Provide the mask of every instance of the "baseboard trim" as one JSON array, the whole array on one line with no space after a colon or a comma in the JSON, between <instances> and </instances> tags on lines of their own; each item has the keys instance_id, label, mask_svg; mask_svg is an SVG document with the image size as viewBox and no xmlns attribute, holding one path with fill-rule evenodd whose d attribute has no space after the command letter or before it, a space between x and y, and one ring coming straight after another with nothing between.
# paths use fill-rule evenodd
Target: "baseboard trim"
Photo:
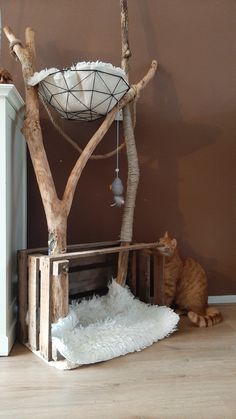
<instances>
[{"instance_id":1,"label":"baseboard trim","mask_svg":"<svg viewBox=\"0 0 236 419\"><path fill-rule=\"evenodd\" d=\"M12 323L8 331L7 330L7 334L1 335L0 336L0 356L8 356L10 352L15 340L16 330L16 318Z\"/></svg>"},{"instance_id":2,"label":"baseboard trim","mask_svg":"<svg viewBox=\"0 0 236 419\"><path fill-rule=\"evenodd\" d=\"M236 303L236 295L223 295L219 296L209 296L208 299L208 303L211 304L217 304Z\"/></svg>"}]
</instances>

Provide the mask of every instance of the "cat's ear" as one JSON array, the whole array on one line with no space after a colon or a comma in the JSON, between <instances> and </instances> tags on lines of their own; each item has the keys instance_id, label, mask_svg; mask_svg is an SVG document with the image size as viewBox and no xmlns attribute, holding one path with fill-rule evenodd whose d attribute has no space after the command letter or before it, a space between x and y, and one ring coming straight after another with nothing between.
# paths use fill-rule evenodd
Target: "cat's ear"
<instances>
[{"instance_id":1,"label":"cat's ear","mask_svg":"<svg viewBox=\"0 0 236 419\"><path fill-rule=\"evenodd\" d=\"M164 235L164 238L168 238L169 236L168 235L168 231L166 231Z\"/></svg>"},{"instance_id":2,"label":"cat's ear","mask_svg":"<svg viewBox=\"0 0 236 419\"><path fill-rule=\"evenodd\" d=\"M177 240L176 239L172 239L171 243L173 248L175 249L177 246Z\"/></svg>"}]
</instances>

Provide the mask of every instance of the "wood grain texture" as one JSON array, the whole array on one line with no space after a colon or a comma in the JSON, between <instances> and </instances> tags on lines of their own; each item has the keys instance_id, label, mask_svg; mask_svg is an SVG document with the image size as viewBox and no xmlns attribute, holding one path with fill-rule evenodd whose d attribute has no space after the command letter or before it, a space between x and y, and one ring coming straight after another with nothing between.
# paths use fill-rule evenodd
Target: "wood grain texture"
<instances>
[{"instance_id":1,"label":"wood grain texture","mask_svg":"<svg viewBox=\"0 0 236 419\"><path fill-rule=\"evenodd\" d=\"M29 256L28 261L28 343L32 350L38 350L39 348L39 289L40 285L39 272L39 264L40 258L34 255L35 256Z\"/></svg>"},{"instance_id":2,"label":"wood grain texture","mask_svg":"<svg viewBox=\"0 0 236 419\"><path fill-rule=\"evenodd\" d=\"M164 273L165 258L164 257L159 255L158 252L154 252L153 269L154 290L154 304L160 305L164 305L165 294Z\"/></svg>"},{"instance_id":3,"label":"wood grain texture","mask_svg":"<svg viewBox=\"0 0 236 419\"><path fill-rule=\"evenodd\" d=\"M59 318L65 317L68 313L69 291L68 269L69 264L68 262L64 263L66 269L58 275L51 275L50 279L51 291L51 323L57 322Z\"/></svg>"},{"instance_id":4,"label":"wood grain texture","mask_svg":"<svg viewBox=\"0 0 236 419\"><path fill-rule=\"evenodd\" d=\"M128 265L129 261L129 252L127 252L127 249L129 249L130 242L122 242L120 247L121 249L118 259L118 266L117 277L116 279L117 283L123 286L125 284L127 276ZM126 251L123 250L126 249Z\"/></svg>"},{"instance_id":5,"label":"wood grain texture","mask_svg":"<svg viewBox=\"0 0 236 419\"><path fill-rule=\"evenodd\" d=\"M178 332L141 352L135 353L106 362L81 368L70 372L62 372L51 368L19 344L15 345L10 357L0 359L0 417L19 419L38 418L42 419L49 418L118 419L216 419L236 419L236 402L235 398L236 388L236 305L222 305L221 309L224 316L224 322L208 330L196 328L189 323L186 317L182 318Z\"/></svg>"},{"instance_id":6,"label":"wood grain texture","mask_svg":"<svg viewBox=\"0 0 236 419\"><path fill-rule=\"evenodd\" d=\"M138 253L138 263L139 271L138 275L139 279L139 291L138 295L141 301L148 302L150 301L150 254L144 250Z\"/></svg>"},{"instance_id":7,"label":"wood grain texture","mask_svg":"<svg viewBox=\"0 0 236 419\"><path fill-rule=\"evenodd\" d=\"M137 252L134 251L130 253L130 273L129 286L133 294L136 295L137 291Z\"/></svg>"},{"instance_id":8,"label":"wood grain texture","mask_svg":"<svg viewBox=\"0 0 236 419\"><path fill-rule=\"evenodd\" d=\"M45 257L40 260L41 279L40 288L40 333L39 346L41 354L47 361L51 359L52 352L51 341L51 325L52 319L51 296L51 285L50 281L51 277L51 270L50 263L47 257Z\"/></svg>"},{"instance_id":9,"label":"wood grain texture","mask_svg":"<svg viewBox=\"0 0 236 419\"><path fill-rule=\"evenodd\" d=\"M23 343L27 342L28 338L28 328L26 324L26 316L28 308L28 287L27 283L28 273L27 260L28 256L26 252L22 251L18 253L18 303L19 307L18 324L17 336L19 341Z\"/></svg>"},{"instance_id":10,"label":"wood grain texture","mask_svg":"<svg viewBox=\"0 0 236 419\"><path fill-rule=\"evenodd\" d=\"M126 246L131 243L133 236L133 225L134 211L139 180L139 169L137 152L134 133L134 126L131 115L130 105L128 103L123 110L123 126L126 148L128 171L126 193L120 234L121 242L121 246ZM122 48L121 67L125 72L128 80L129 80L129 60L131 56L131 51L129 46L128 25L128 4L127 0L120 0L121 18L121 44ZM119 253L118 266L117 282L122 285L124 285L126 281L129 258L129 253Z\"/></svg>"},{"instance_id":11,"label":"wood grain texture","mask_svg":"<svg viewBox=\"0 0 236 419\"><path fill-rule=\"evenodd\" d=\"M72 252L86 250L93 250L105 247L105 248L114 246L118 246L120 243L120 241L107 241L105 242L97 242L93 243L77 244L69 245L67 246L67 250L68 252ZM18 251L20 256L22 254L20 253L25 253L27 255L31 254L40 253L39 252L43 254L48 255L48 248L46 247L41 247L39 248L26 249Z\"/></svg>"},{"instance_id":12,"label":"wood grain texture","mask_svg":"<svg viewBox=\"0 0 236 419\"><path fill-rule=\"evenodd\" d=\"M48 256L48 259L52 261L61 260L65 258L70 259L89 258L92 256L102 255L116 253L127 252L131 250L152 249L153 248L157 251L162 248L163 250L163 246L159 246L158 242L154 242L150 243L128 244L122 247L115 247L105 248L93 250L86 250L78 252L66 253Z\"/></svg>"}]
</instances>

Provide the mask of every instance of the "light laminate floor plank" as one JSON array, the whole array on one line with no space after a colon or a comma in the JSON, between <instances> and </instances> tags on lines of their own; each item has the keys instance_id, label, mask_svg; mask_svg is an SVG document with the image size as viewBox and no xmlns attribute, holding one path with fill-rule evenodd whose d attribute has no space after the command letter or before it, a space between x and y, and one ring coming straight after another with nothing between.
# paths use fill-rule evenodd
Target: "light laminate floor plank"
<instances>
[{"instance_id":1,"label":"light laminate floor plank","mask_svg":"<svg viewBox=\"0 0 236 419\"><path fill-rule=\"evenodd\" d=\"M181 319L179 329L176 333L141 352L132 354L106 362L81 368L73 371L62 372L48 366L24 347L19 344L15 344L10 357L0 357L0 417L20 419L37 418L78 419L169 419L236 419L236 305L221 305L221 310L224 316L224 322L212 328L206 329L198 329L191 325L186 317Z\"/></svg>"}]
</instances>

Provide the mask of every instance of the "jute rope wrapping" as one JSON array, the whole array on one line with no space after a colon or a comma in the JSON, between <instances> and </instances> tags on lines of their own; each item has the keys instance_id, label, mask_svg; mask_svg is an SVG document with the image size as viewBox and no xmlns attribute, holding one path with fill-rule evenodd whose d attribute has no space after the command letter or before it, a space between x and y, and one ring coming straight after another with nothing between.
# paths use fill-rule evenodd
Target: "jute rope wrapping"
<instances>
[{"instance_id":1,"label":"jute rope wrapping","mask_svg":"<svg viewBox=\"0 0 236 419\"><path fill-rule=\"evenodd\" d=\"M126 146L128 169L127 187L120 235L121 242L132 242L133 238L133 222L135 205L139 179L139 165L133 126L130 107L128 103L123 110L123 124ZM128 31L128 4L127 0L120 0L121 14L121 30L122 52L121 68L126 72L127 79L129 79L129 60L131 56L131 51L129 46ZM136 114L135 116L136 103L132 102L134 113L135 123L136 121ZM136 86L132 86L136 89L136 98L138 99Z\"/></svg>"},{"instance_id":2,"label":"jute rope wrapping","mask_svg":"<svg viewBox=\"0 0 236 419\"><path fill-rule=\"evenodd\" d=\"M122 242L131 242L133 235L133 219L136 197L139 180L139 170L137 150L136 150L134 133L130 109L130 105L126 105L123 111L124 116L123 125L124 131L127 138L130 140L126 142L127 155L128 163L128 178L126 196L121 229L120 238Z\"/></svg>"},{"instance_id":3,"label":"jute rope wrapping","mask_svg":"<svg viewBox=\"0 0 236 419\"><path fill-rule=\"evenodd\" d=\"M13 49L15 45L21 45L19 46L23 47L22 43L20 39L16 39L12 41L11 41L9 45L9 48L11 56L17 61L18 61L18 58L15 52L14 53L14 49Z\"/></svg>"}]
</instances>

